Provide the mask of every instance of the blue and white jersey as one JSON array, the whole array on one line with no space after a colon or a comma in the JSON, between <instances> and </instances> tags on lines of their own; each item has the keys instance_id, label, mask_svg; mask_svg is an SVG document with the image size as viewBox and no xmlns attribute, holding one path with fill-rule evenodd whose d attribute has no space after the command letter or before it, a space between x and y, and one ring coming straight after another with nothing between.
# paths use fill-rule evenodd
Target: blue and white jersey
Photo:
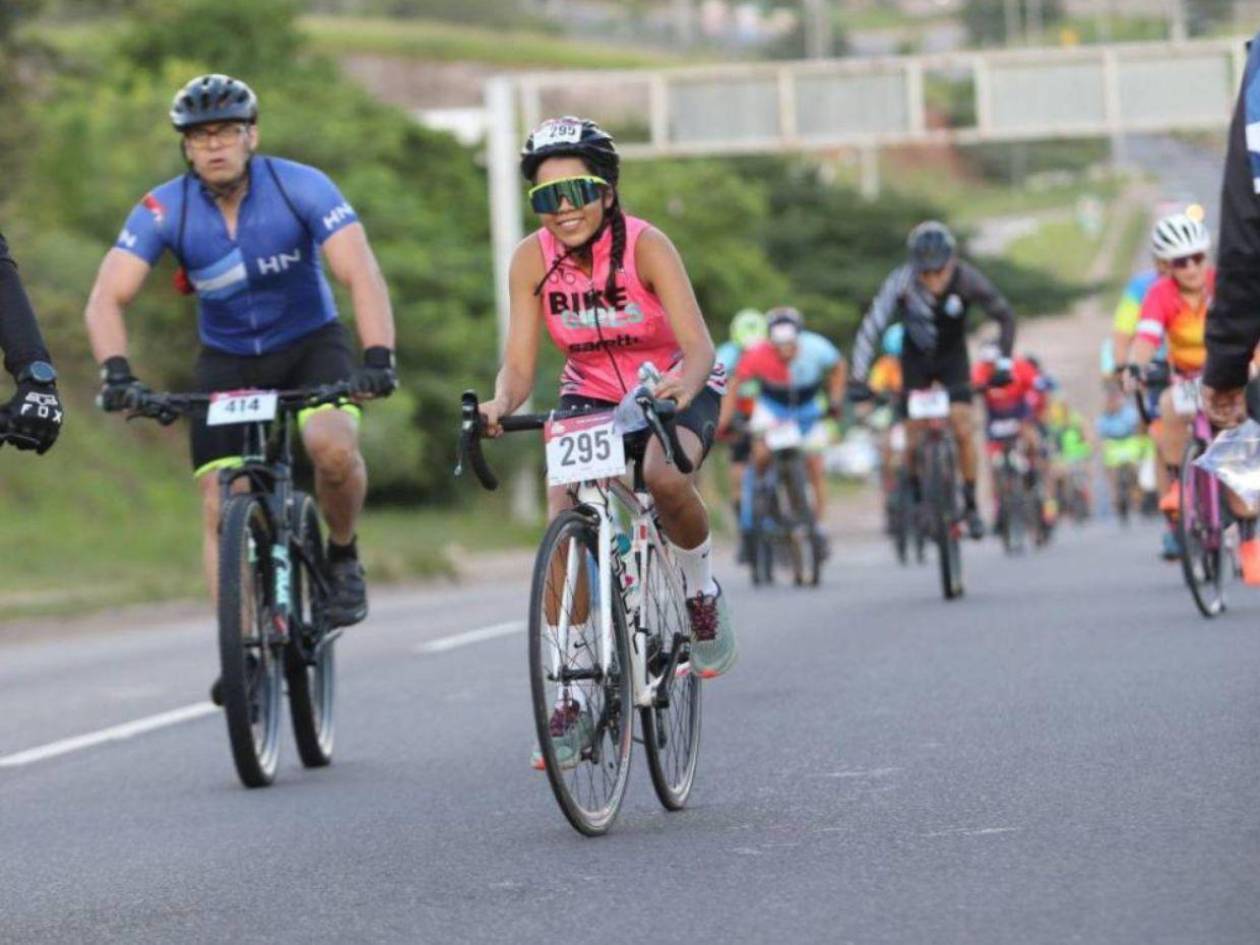
<instances>
[{"instance_id":1,"label":"blue and white jersey","mask_svg":"<svg viewBox=\"0 0 1260 945\"><path fill-rule=\"evenodd\" d=\"M260 355L283 348L337 318L336 306L319 257L319 247L336 232L357 221L358 216L330 179L317 169L291 161L255 155L250 162L250 188L239 209L235 239L228 234L225 220L211 195L193 175L182 175L155 188L133 209L115 245L153 265L165 250L171 250L184 266L198 297L199 337L206 346L237 355Z\"/></svg>"}]
</instances>

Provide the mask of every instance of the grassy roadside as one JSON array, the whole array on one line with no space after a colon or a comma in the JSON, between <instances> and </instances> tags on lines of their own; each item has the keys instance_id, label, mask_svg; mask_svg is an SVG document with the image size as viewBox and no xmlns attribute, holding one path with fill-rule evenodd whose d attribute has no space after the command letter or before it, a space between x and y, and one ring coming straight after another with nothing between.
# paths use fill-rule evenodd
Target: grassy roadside
<instances>
[{"instance_id":1,"label":"grassy roadside","mask_svg":"<svg viewBox=\"0 0 1260 945\"><path fill-rule=\"evenodd\" d=\"M352 54L375 54L441 62L472 62L480 65L510 68L629 68L678 64L679 58L625 44L605 44L587 41L577 41L539 31L506 30L500 31L426 20L396 19L340 16L306 16L301 19L301 25L316 51L336 57Z\"/></svg>"}]
</instances>

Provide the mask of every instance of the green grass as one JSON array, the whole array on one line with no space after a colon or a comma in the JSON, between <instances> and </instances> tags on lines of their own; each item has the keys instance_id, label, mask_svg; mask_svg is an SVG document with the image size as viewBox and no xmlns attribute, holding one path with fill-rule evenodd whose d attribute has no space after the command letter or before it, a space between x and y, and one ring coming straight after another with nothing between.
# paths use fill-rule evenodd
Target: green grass
<instances>
[{"instance_id":1,"label":"green grass","mask_svg":"<svg viewBox=\"0 0 1260 945\"><path fill-rule=\"evenodd\" d=\"M1004 255L1014 262L1049 272L1066 283L1079 285L1084 283L1101 246L1101 237L1088 234L1073 220L1045 222L1033 233L1012 242Z\"/></svg>"},{"instance_id":2,"label":"green grass","mask_svg":"<svg viewBox=\"0 0 1260 945\"><path fill-rule=\"evenodd\" d=\"M629 68L677 64L680 60L662 54L621 44L614 45L572 40L542 32L514 30L494 30L423 20L327 16L306 16L300 21L315 50L334 56L356 53L378 54L433 61L473 61L496 66L520 68Z\"/></svg>"}]
</instances>

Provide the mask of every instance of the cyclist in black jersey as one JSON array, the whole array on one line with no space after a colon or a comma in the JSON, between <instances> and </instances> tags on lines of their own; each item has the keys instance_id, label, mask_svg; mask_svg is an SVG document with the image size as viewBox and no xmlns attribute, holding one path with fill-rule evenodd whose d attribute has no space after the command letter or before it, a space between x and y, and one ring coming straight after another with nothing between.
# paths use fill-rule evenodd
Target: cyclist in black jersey
<instances>
[{"instance_id":1,"label":"cyclist in black jersey","mask_svg":"<svg viewBox=\"0 0 1260 945\"><path fill-rule=\"evenodd\" d=\"M56 387L56 374L36 320L32 306L20 280L16 264L3 237L0 233L0 347L4 355L4 366L17 382L17 391L0 410L7 418L12 437L8 441L19 449L34 450L39 454L46 452L56 441L63 421L64 412Z\"/></svg>"},{"instance_id":2,"label":"cyclist in black jersey","mask_svg":"<svg viewBox=\"0 0 1260 945\"><path fill-rule=\"evenodd\" d=\"M885 330L899 320L905 327L902 355L903 387L903 414L905 393L939 383L948 390L951 403L951 424L956 438L963 480L968 528L973 538L982 538L985 528L976 506L975 492L978 458L974 438L970 365L966 342L967 317L972 304L979 304L1000 327L1000 353L991 383L994 387L1010 383L1015 328L1012 307L979 270L957 256L956 239L943 223L928 220L915 227L908 237L908 260L888 275L859 328L852 357L851 392L854 399L868 399L871 394L866 382ZM909 448L913 449L918 424L907 424ZM918 482L910 481L917 494Z\"/></svg>"}]
</instances>

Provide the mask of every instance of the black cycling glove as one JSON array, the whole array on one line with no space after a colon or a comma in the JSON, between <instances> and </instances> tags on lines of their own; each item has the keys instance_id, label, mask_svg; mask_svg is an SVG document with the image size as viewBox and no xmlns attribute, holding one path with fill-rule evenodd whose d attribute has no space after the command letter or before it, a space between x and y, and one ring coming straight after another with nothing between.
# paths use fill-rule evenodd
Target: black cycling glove
<instances>
[{"instance_id":1,"label":"black cycling glove","mask_svg":"<svg viewBox=\"0 0 1260 945\"><path fill-rule=\"evenodd\" d=\"M8 442L22 450L34 450L39 454L45 453L56 442L63 422L64 412L55 384L38 382L28 378L19 381L16 392L4 408L11 437Z\"/></svg>"},{"instance_id":2,"label":"black cycling glove","mask_svg":"<svg viewBox=\"0 0 1260 945\"><path fill-rule=\"evenodd\" d=\"M857 402L864 402L872 400L874 396L873 392L866 381L852 379L847 382L847 397L850 401Z\"/></svg>"},{"instance_id":3,"label":"black cycling glove","mask_svg":"<svg viewBox=\"0 0 1260 945\"><path fill-rule=\"evenodd\" d=\"M134 407L142 394L149 390L134 375L126 358L121 356L107 358L101 368L101 377L102 385L97 398L97 405L106 412L115 412Z\"/></svg>"},{"instance_id":4,"label":"black cycling glove","mask_svg":"<svg viewBox=\"0 0 1260 945\"><path fill-rule=\"evenodd\" d=\"M395 366L394 351L381 345L365 348L362 366L356 370L351 382L353 391L357 395L366 395L374 397L386 397L398 388L398 382Z\"/></svg>"}]
</instances>

